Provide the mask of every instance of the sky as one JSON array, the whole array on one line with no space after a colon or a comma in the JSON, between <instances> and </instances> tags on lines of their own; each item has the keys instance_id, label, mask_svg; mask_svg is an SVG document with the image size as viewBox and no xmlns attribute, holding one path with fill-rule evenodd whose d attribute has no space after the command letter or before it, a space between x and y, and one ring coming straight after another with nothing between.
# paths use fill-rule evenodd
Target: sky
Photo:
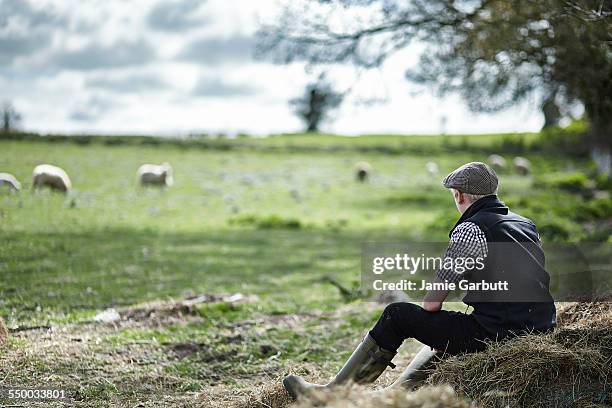
<instances>
[{"instance_id":1,"label":"sky","mask_svg":"<svg viewBox=\"0 0 612 408\"><path fill-rule=\"evenodd\" d=\"M302 95L305 85L315 78L301 63L278 65L254 58L255 33L261 22L272 20L282 5L276 0L0 0L0 100L11 102L23 117L21 126L24 130L51 133L146 134L181 136L203 132L233 134L242 132L257 135L300 131L304 126L294 114L287 101ZM531 101L495 115L472 114L460 98L452 95L441 99L404 79L405 70L416 63L422 46L415 44L391 57L377 70L358 72L352 67L337 68L331 77L341 91L351 86L351 95L330 121L322 127L324 131L348 135L382 133L417 134L537 131L544 121L536 106ZM377 104L364 104L363 100L379 100Z\"/></svg>"}]
</instances>

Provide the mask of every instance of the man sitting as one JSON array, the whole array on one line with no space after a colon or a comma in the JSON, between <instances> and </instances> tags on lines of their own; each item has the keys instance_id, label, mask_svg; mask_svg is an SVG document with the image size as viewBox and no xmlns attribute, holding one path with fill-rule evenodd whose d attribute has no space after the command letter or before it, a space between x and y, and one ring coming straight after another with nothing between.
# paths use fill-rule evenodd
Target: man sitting
<instances>
[{"instance_id":1,"label":"man sitting","mask_svg":"<svg viewBox=\"0 0 612 408\"><path fill-rule=\"evenodd\" d=\"M463 279L475 282L502 276L509 282L510 291L501 295L468 290L462 301L474 309L471 314L443 310L442 306L449 292L442 290L428 292L422 306L401 302L389 304L373 328L365 337L333 380L326 385L310 384L299 376L291 375L283 380L284 388L295 398L313 389L328 388L351 381L358 383L373 383L388 366L395 367L391 361L405 339L414 338L425 345L394 384L412 387L425 378L424 370L428 368L436 354L452 355L482 351L487 347L485 341L499 341L515 335L552 330L555 326L556 312L553 300L549 292L549 276L544 267L544 255L535 225L531 220L514 213L497 197L498 179L494 171L482 162L472 162L459 167L443 180L443 186L451 190L457 209L461 216L450 232L450 241L445 257L484 258L484 269L461 275L452 269L439 269L434 282L458 282Z\"/></svg>"}]
</instances>

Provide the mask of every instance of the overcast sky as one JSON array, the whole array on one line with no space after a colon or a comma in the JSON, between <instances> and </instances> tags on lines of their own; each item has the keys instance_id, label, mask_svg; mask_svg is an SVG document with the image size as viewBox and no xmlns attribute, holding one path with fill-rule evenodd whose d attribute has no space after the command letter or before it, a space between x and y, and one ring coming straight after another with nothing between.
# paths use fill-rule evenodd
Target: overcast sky
<instances>
[{"instance_id":1,"label":"overcast sky","mask_svg":"<svg viewBox=\"0 0 612 408\"><path fill-rule=\"evenodd\" d=\"M286 102L299 95L311 78L300 64L281 66L253 59L254 33L260 20L269 19L279 8L278 0L55 0L0 0L0 98L11 101L23 117L22 128L44 132L142 133L185 135L194 132L244 132L258 134L299 131L302 126ZM450 133L477 133L539 130L542 122L541 114L529 103L495 115L473 115L461 100L454 97L438 99L404 80L404 70L416 61L419 46L415 46L389 59L382 69L361 74L355 85L356 72L348 68L338 76L340 89L353 85L353 95L323 130L345 134L378 133L437 133L444 129ZM386 101L373 106L359 104L359 100L373 98Z\"/></svg>"}]
</instances>

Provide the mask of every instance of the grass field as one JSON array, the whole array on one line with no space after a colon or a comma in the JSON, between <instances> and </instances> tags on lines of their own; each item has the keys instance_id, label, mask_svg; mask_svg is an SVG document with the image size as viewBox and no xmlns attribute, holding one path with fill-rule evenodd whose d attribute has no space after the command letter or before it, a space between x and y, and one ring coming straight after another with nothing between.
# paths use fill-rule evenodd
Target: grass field
<instances>
[{"instance_id":1,"label":"grass field","mask_svg":"<svg viewBox=\"0 0 612 408\"><path fill-rule=\"evenodd\" d=\"M12 172L25 185L22 194L0 194L0 312L13 332L9 344L0 350L0 386L51 386L70 390L70 404L81 406L119 405L124 406L229 406L256 387L274 380L291 370L327 378L340 365L364 331L375 321L383 306L363 299L349 301L322 278L332 275L345 286L352 287L359 281L361 242L409 240L444 241L449 227L458 216L449 193L440 186L441 177L465 161L486 160L485 150L499 141L494 135L461 138L455 149L439 137L404 138L388 137L345 138L307 135L252 140L242 149L190 149L179 146L118 145L0 141L0 171ZM501 175L500 194L510 205L537 221L544 239L603 239L599 227L610 221L609 195L584 195L585 183L576 175L590 171L586 159L531 153L522 153L532 161L535 176L519 176L511 170ZM47 191L30 193L31 170L39 163L58 164L70 174L75 191L66 196ZM167 161L173 165L176 185L164 191L137 188L135 172L141 163ZM354 181L353 165L365 159L375 169L368 184ZM111 323L91 322L94 316L111 307L119 311L123 319ZM189 308L172 302L203 294L212 296ZM440 165L440 176L426 174L425 163L431 159ZM408 359L416 344L407 342L402 358ZM240 300L219 298L238 293L245 295Z\"/></svg>"}]
</instances>

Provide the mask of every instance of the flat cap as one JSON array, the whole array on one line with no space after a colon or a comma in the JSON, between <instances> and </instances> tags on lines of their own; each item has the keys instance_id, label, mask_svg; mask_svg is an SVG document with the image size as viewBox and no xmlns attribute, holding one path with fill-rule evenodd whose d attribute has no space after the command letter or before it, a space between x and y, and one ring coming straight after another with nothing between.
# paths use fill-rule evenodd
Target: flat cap
<instances>
[{"instance_id":1,"label":"flat cap","mask_svg":"<svg viewBox=\"0 0 612 408\"><path fill-rule=\"evenodd\" d=\"M498 185L498 178L493 169L481 162L470 162L458 168L445 177L442 183L444 187L455 189L463 193L478 195L487 195L496 193Z\"/></svg>"}]
</instances>

